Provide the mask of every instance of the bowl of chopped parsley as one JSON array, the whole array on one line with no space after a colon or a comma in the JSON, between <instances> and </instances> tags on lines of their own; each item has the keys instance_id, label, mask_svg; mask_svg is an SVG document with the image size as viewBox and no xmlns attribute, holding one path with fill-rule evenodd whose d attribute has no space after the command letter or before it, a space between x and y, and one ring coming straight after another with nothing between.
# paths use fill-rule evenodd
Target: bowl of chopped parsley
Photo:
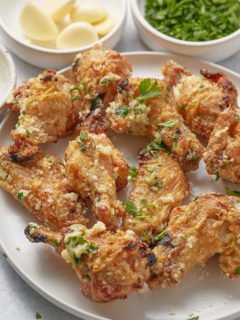
<instances>
[{"instance_id":1,"label":"bowl of chopped parsley","mask_svg":"<svg viewBox=\"0 0 240 320\"><path fill-rule=\"evenodd\" d=\"M240 0L131 0L131 7L135 24L142 39L148 47L155 51L168 51L191 56L215 62L225 59L236 53L240 48Z\"/></svg>"}]
</instances>

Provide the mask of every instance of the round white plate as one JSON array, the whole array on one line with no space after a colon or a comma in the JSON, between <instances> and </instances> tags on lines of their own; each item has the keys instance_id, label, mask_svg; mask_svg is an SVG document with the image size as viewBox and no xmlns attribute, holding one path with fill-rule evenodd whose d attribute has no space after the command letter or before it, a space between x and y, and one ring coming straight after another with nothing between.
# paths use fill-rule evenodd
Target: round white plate
<instances>
[{"instance_id":1,"label":"round white plate","mask_svg":"<svg viewBox=\"0 0 240 320\"><path fill-rule=\"evenodd\" d=\"M102 304L94 302L85 298L80 291L80 284L75 274L69 266L56 254L52 248L42 245L34 245L26 240L23 230L27 223L33 219L22 206L9 195L0 190L0 242L9 262L21 277L40 294L61 308L75 315L85 319L144 320L186 320L198 315L200 320L235 319L240 315L240 282L225 280L217 265L217 258L213 259L208 263L206 268L195 268L182 283L173 289L161 289L151 292L146 289L145 293L135 293L125 300ZM240 75L215 65L184 57L155 53L127 53L127 57L133 65L134 75L144 77L160 77L160 68L169 58L174 59L196 73L203 67L213 71L223 71L231 78L240 91ZM190 173L189 177L193 184L193 194L197 194L212 191L224 193L225 187L222 181L213 182L212 177L206 174L202 162L199 171ZM139 148L146 144L147 139L123 135L114 135L113 143L123 151L129 163L136 163L136 159ZM0 137L1 145L10 144L11 140L9 134L16 121L16 115L10 115L1 126ZM69 137L59 140L58 144L47 144L43 149L48 152L62 154L68 143ZM122 193L121 198L125 198Z\"/></svg>"}]
</instances>

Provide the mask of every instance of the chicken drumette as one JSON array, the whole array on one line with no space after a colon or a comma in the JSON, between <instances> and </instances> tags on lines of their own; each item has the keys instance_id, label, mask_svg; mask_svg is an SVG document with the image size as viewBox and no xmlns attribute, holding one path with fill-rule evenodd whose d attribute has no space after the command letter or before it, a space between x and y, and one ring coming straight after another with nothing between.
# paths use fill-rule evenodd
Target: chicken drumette
<instances>
[{"instance_id":1,"label":"chicken drumette","mask_svg":"<svg viewBox=\"0 0 240 320\"><path fill-rule=\"evenodd\" d=\"M181 204L183 200L189 193L189 185L186 177L176 160L166 153L162 151L155 151L148 149L141 151L139 158L140 160L137 175L135 180L126 205L127 214L124 220L123 227L125 230L129 229L133 230L146 242L151 243L156 235L166 227L171 212L173 208Z\"/></svg>"},{"instance_id":2,"label":"chicken drumette","mask_svg":"<svg viewBox=\"0 0 240 320\"><path fill-rule=\"evenodd\" d=\"M102 221L111 229L116 229L119 224L121 219L125 213L125 211L121 203L117 198L117 190L123 189L127 185L128 169L128 165L123 156L113 145L105 133L95 134L84 129L76 140L70 142L65 154L66 164L66 171L72 188L86 198L90 197L93 203L93 211L97 218Z\"/></svg>"},{"instance_id":3,"label":"chicken drumette","mask_svg":"<svg viewBox=\"0 0 240 320\"><path fill-rule=\"evenodd\" d=\"M79 198L78 194L74 193L69 184L62 161L57 157L44 154L39 152L35 154L34 160L20 164L16 163L11 160L6 147L0 152L0 187L8 192L27 208L32 215L41 223L49 227L53 230L57 230L75 223L87 224L88 220L86 217L87 210L85 205Z\"/></svg>"},{"instance_id":4,"label":"chicken drumette","mask_svg":"<svg viewBox=\"0 0 240 320\"><path fill-rule=\"evenodd\" d=\"M230 181L234 183L240 183L240 152L239 154L240 146L240 108L230 108L226 110L219 116L211 135L206 151L204 155L204 160L206 164L206 168L209 174L215 174L217 178L221 177L222 179Z\"/></svg>"},{"instance_id":5,"label":"chicken drumette","mask_svg":"<svg viewBox=\"0 0 240 320\"><path fill-rule=\"evenodd\" d=\"M237 91L235 85L222 73L209 72L205 69L201 69L201 76L194 75L183 67L170 59L163 68L163 73L167 82L168 82L171 87L174 86L174 92L178 111L183 117L186 123L191 129L195 133L207 139L209 139L211 132L220 113L230 106L235 106L237 102Z\"/></svg>"},{"instance_id":6,"label":"chicken drumette","mask_svg":"<svg viewBox=\"0 0 240 320\"><path fill-rule=\"evenodd\" d=\"M135 135L147 136L156 140L155 144L163 144L170 150L172 154L179 162L184 170L188 171L197 169L201 158L204 151L203 147L195 136L185 125L180 115L177 113L175 101L172 91L167 85L165 81L153 79L149 79L129 78L116 96L115 101L111 103L106 112L113 130L118 133L131 133Z\"/></svg>"},{"instance_id":7,"label":"chicken drumette","mask_svg":"<svg viewBox=\"0 0 240 320\"><path fill-rule=\"evenodd\" d=\"M239 240L240 228L240 199L236 197L231 197L219 194L207 194L198 197L193 203L185 206L175 208L171 213L168 227L158 237L152 245L154 253L157 259L157 263L153 266L150 278L148 282L150 288L173 286L180 282L191 269L196 265L205 264L214 254L219 254L219 261L220 267L224 273L229 278L235 278L239 277L240 261L240 244Z\"/></svg>"},{"instance_id":8,"label":"chicken drumette","mask_svg":"<svg viewBox=\"0 0 240 320\"><path fill-rule=\"evenodd\" d=\"M73 225L57 233L52 232L35 224L29 224L24 231L28 239L32 242L42 242L53 245L66 262L71 264L72 268L76 271L82 285L82 291L88 297L96 301L103 302L107 302L116 299L122 299L127 297L130 293L143 287L144 283L149 278L149 267L153 265L156 260L154 255L152 254L144 243L140 241L133 231L118 231L114 233L107 231L105 225L101 222L99 222L89 229L81 225Z\"/></svg>"},{"instance_id":9,"label":"chicken drumette","mask_svg":"<svg viewBox=\"0 0 240 320\"><path fill-rule=\"evenodd\" d=\"M50 142L55 142L59 137L71 133L77 124L79 116L79 112L78 107L71 97L71 89L73 86L70 81L63 76L57 73L53 70L47 70L35 78L31 79L14 91L12 99L8 102L8 106L11 110L20 112L16 128L11 132L14 143L10 148L9 152L13 161L20 162L31 160L33 156L38 150L38 145Z\"/></svg>"}]
</instances>

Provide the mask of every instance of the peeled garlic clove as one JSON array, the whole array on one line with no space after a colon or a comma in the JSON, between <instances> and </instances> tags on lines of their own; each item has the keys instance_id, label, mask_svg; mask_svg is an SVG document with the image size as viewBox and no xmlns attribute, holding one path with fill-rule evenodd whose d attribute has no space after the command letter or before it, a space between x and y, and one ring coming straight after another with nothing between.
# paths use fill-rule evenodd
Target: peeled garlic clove
<instances>
[{"instance_id":1,"label":"peeled garlic clove","mask_svg":"<svg viewBox=\"0 0 240 320\"><path fill-rule=\"evenodd\" d=\"M77 5L70 14L72 22L81 21L92 23L92 24L97 23L103 20L107 17L108 13L105 7L103 6L99 3L94 1L88 0L87 1L83 1L78 7Z\"/></svg>"},{"instance_id":2,"label":"peeled garlic clove","mask_svg":"<svg viewBox=\"0 0 240 320\"><path fill-rule=\"evenodd\" d=\"M74 48L79 48L83 46L88 45L98 40L98 36L96 31L94 27L90 24L86 22L76 22L66 27L61 33L57 39L57 48L61 49Z\"/></svg>"},{"instance_id":3,"label":"peeled garlic clove","mask_svg":"<svg viewBox=\"0 0 240 320\"><path fill-rule=\"evenodd\" d=\"M58 30L55 24L47 14L32 2L27 2L23 8L20 15L20 24L23 31L26 36L32 39L42 41L50 41L56 39L58 35Z\"/></svg>"},{"instance_id":4,"label":"peeled garlic clove","mask_svg":"<svg viewBox=\"0 0 240 320\"><path fill-rule=\"evenodd\" d=\"M58 22L64 19L64 18L74 7L76 3L76 0L44 0L43 3L43 9L54 21Z\"/></svg>"},{"instance_id":5,"label":"peeled garlic clove","mask_svg":"<svg viewBox=\"0 0 240 320\"><path fill-rule=\"evenodd\" d=\"M112 16L108 16L105 20L99 23L94 25L95 28L99 36L104 36L110 32L114 27L115 25L115 21L113 17Z\"/></svg>"}]
</instances>

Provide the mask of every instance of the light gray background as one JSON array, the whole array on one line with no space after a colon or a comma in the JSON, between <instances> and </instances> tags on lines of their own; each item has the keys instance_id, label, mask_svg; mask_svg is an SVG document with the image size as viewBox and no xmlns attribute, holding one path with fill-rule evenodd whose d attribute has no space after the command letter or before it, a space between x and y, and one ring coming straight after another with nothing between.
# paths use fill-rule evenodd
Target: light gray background
<instances>
[{"instance_id":1,"label":"light gray background","mask_svg":"<svg viewBox=\"0 0 240 320\"><path fill-rule=\"evenodd\" d=\"M28 286L14 271L9 265L6 259L0 254L0 320L35 320L35 313L38 312L42 315L42 320L76 320L79 319L61 310L43 298ZM138 36L129 11L127 24L122 39L116 48L116 50L121 52L132 51L144 51L149 50L141 41ZM37 75L40 71L40 69L31 66L21 60L14 55L13 56L17 71L18 83L20 83L24 80L28 79L29 77ZM240 73L240 52L229 59L218 64ZM128 319L131 320L138 320L136 319ZM31 257L27 257L29 260Z\"/></svg>"}]
</instances>

